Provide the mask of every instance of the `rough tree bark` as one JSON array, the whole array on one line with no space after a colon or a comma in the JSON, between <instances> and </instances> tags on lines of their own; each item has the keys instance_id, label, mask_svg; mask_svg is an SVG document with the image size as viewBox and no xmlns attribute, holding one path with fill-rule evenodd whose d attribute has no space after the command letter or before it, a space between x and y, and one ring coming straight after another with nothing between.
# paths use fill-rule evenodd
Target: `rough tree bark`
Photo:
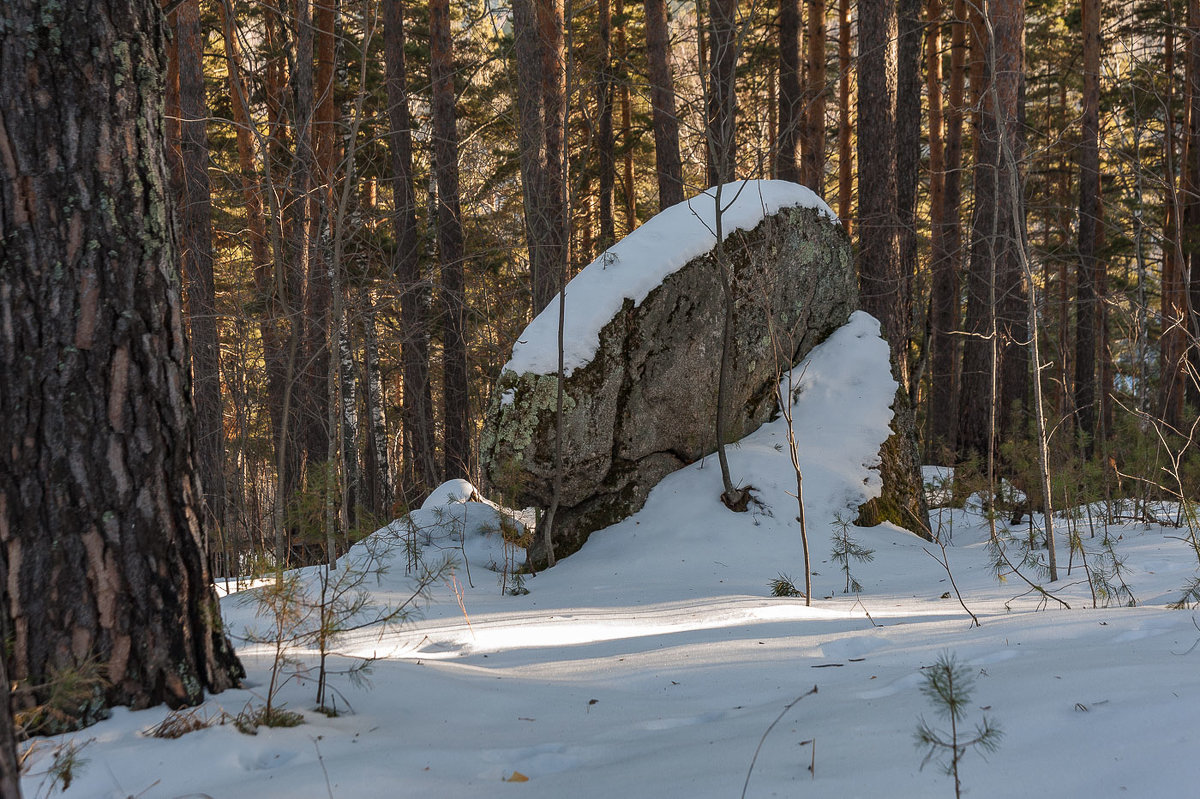
<instances>
[{"instance_id":1,"label":"rough tree bark","mask_svg":"<svg viewBox=\"0 0 1200 799\"><path fill-rule=\"evenodd\" d=\"M443 365L444 475L446 479L467 478L470 473L470 438L466 352L464 254L463 231L459 198L458 147L453 76L454 69L448 0L429 0L434 158L438 201L437 216L437 236L441 273L440 295L443 307Z\"/></svg>"},{"instance_id":2,"label":"rough tree bark","mask_svg":"<svg viewBox=\"0 0 1200 799\"><path fill-rule=\"evenodd\" d=\"M0 36L0 261L0 385L0 452L0 531L8 572L6 604L12 623L7 677L24 685L19 706L48 698L43 686L57 675L93 663L103 667L107 682L79 706L62 709L79 724L96 720L108 705L194 704L207 688L216 692L234 685L244 673L220 627L220 615L201 545L201 497L196 475L195 442L172 213L164 193L162 81L165 29L154 0L110 0L46 5L35 0L14 0L5 7L10 24Z\"/></svg>"}]
</instances>

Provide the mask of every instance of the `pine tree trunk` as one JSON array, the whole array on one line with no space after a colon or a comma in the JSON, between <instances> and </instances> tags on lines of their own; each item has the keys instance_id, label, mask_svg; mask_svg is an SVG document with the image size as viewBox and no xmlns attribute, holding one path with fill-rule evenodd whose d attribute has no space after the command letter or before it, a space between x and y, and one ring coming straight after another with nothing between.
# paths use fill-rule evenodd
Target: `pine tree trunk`
<instances>
[{"instance_id":1,"label":"pine tree trunk","mask_svg":"<svg viewBox=\"0 0 1200 799\"><path fill-rule=\"evenodd\" d=\"M659 191L659 206L661 210L683 201L684 195L678 121L676 117L675 90L671 70L672 64L668 25L666 0L645 0L645 24L646 48L651 89L652 123L654 132L656 167Z\"/></svg>"},{"instance_id":2,"label":"pine tree trunk","mask_svg":"<svg viewBox=\"0 0 1200 799\"><path fill-rule=\"evenodd\" d=\"M825 161L826 59L826 15L825 0L807 0L807 73L804 115L804 142L802 150L801 182L822 197Z\"/></svg>"},{"instance_id":3,"label":"pine tree trunk","mask_svg":"<svg viewBox=\"0 0 1200 799\"><path fill-rule=\"evenodd\" d=\"M1024 205L1015 205L1008 189L1011 165L1020 166L1023 156L1023 8L1017 0L1004 0L989 6L995 38L995 64L989 63L991 51L983 15L972 9L972 80L982 82L972 90L980 99L976 130L975 203L967 294L966 339L964 343L957 441L960 455L985 454L990 446L992 402L997 402L997 433L1003 438L1018 434L1021 424L1017 409L1028 407L1028 318L1025 311L1026 293L1017 247L1023 246L1013 231L1024 230ZM993 375L993 345L997 372Z\"/></svg>"},{"instance_id":4,"label":"pine tree trunk","mask_svg":"<svg viewBox=\"0 0 1200 799\"><path fill-rule=\"evenodd\" d=\"M615 0L615 14L620 24L614 31L618 68L616 72L621 106L621 137L623 156L623 169L622 174L625 227L623 232L627 235L637 227L636 200L636 185L634 179L634 148L632 119L631 80L627 65L629 61L629 51L626 33L627 21L623 0Z\"/></svg>"},{"instance_id":5,"label":"pine tree trunk","mask_svg":"<svg viewBox=\"0 0 1200 799\"><path fill-rule=\"evenodd\" d=\"M1159 355L1162 370L1159 389L1159 416L1168 425L1178 428L1182 421L1186 387L1184 369L1188 325L1186 288L1183 283L1183 264L1181 234L1179 227L1179 195L1176 181L1177 151L1173 102L1173 81L1169 80L1166 87L1164 148L1168 194L1163 230L1163 259L1161 297L1162 331L1159 344ZM1164 25L1164 73L1173 77L1175 66L1175 25Z\"/></svg>"},{"instance_id":6,"label":"pine tree trunk","mask_svg":"<svg viewBox=\"0 0 1200 799\"><path fill-rule=\"evenodd\" d=\"M737 0L709 0L709 29L708 114L707 132L708 156L708 182L711 187L734 180L736 167L736 113L735 70L737 59Z\"/></svg>"},{"instance_id":7,"label":"pine tree trunk","mask_svg":"<svg viewBox=\"0 0 1200 799\"><path fill-rule=\"evenodd\" d=\"M363 504L376 518L381 519L391 512L392 502L392 481L388 458L386 422L384 410L385 400L381 370L375 307L371 294L367 292L361 319L364 353L361 390L364 398L366 421L366 443L364 455Z\"/></svg>"},{"instance_id":8,"label":"pine tree trunk","mask_svg":"<svg viewBox=\"0 0 1200 799\"><path fill-rule=\"evenodd\" d=\"M1091 454L1097 431L1096 379L1098 340L1098 279L1097 238L1099 223L1099 155L1098 136L1099 114L1099 0L1084 0L1082 4L1083 34L1083 100L1079 167L1080 173L1078 242L1079 260L1077 268L1075 359L1074 401L1076 412L1076 430L1085 440L1084 451Z\"/></svg>"},{"instance_id":9,"label":"pine tree trunk","mask_svg":"<svg viewBox=\"0 0 1200 799\"><path fill-rule=\"evenodd\" d=\"M434 157L438 199L437 218L437 237L441 271L440 292L444 316L443 332L444 474L446 479L467 478L470 474L470 445L466 350L464 257L463 234L459 197L458 144L453 77L454 71L448 0L429 0Z\"/></svg>"},{"instance_id":10,"label":"pine tree trunk","mask_svg":"<svg viewBox=\"0 0 1200 799\"><path fill-rule=\"evenodd\" d=\"M838 162L839 166L838 181L838 215L848 236L853 235L855 223L852 217L853 187L853 152L851 144L852 131L850 119L851 111L851 47L850 0L839 0L839 89Z\"/></svg>"},{"instance_id":11,"label":"pine tree trunk","mask_svg":"<svg viewBox=\"0 0 1200 799\"><path fill-rule=\"evenodd\" d=\"M563 182L563 169L566 142L563 114L566 92L562 0L534 0L541 60L540 66L542 127L544 134L545 167L539 213L545 220L544 239L540 242L541 262L534 278L534 313L539 312L558 292L566 258L568 229L564 201L566 188Z\"/></svg>"},{"instance_id":12,"label":"pine tree trunk","mask_svg":"<svg viewBox=\"0 0 1200 799\"><path fill-rule=\"evenodd\" d=\"M1183 185L1185 197L1183 247L1187 260L1183 274L1190 276L1184 289L1188 306L1185 313L1189 326L1187 333L1190 344L1187 355L1193 379L1187 380L1186 397L1188 403L1195 407L1200 407L1200 367L1200 1L1187 0L1187 81L1186 96L1188 108Z\"/></svg>"},{"instance_id":13,"label":"pine tree trunk","mask_svg":"<svg viewBox=\"0 0 1200 799\"><path fill-rule=\"evenodd\" d=\"M779 78L778 111L779 129L775 158L775 174L778 179L801 183L802 175L798 159L805 109L804 97L801 87L800 38L801 17L799 0L781 0L779 16Z\"/></svg>"},{"instance_id":14,"label":"pine tree trunk","mask_svg":"<svg viewBox=\"0 0 1200 799\"><path fill-rule=\"evenodd\" d=\"M397 243L395 275L400 291L400 307L405 336L401 346L402 377L403 485L406 500L417 503L442 480L435 458L434 423L429 374L429 327L426 303L427 290L421 278L416 221L416 201L413 186L412 139L404 49L403 0L384 0L385 54L387 65L387 87L391 129L389 137L392 165L392 182L394 201L393 222Z\"/></svg>"},{"instance_id":15,"label":"pine tree trunk","mask_svg":"<svg viewBox=\"0 0 1200 799\"><path fill-rule=\"evenodd\" d=\"M912 298L917 269L916 205L921 161L921 50L923 28L921 18L921 0L897 0L897 84L895 130L896 155L897 227L900 275L905 284L904 303L901 311L912 325L913 311Z\"/></svg>"},{"instance_id":16,"label":"pine tree trunk","mask_svg":"<svg viewBox=\"0 0 1200 799\"><path fill-rule=\"evenodd\" d=\"M600 236L600 249L606 249L616 241L614 214L615 149L613 127L614 75L613 69L611 0L599 0L598 19L602 66L597 87L598 122L597 127L597 153L599 193L598 208Z\"/></svg>"},{"instance_id":17,"label":"pine tree trunk","mask_svg":"<svg viewBox=\"0 0 1200 799\"><path fill-rule=\"evenodd\" d=\"M220 375L220 348L218 335L211 230L211 198L208 173L207 105L205 101L199 0L185 0L174 13L176 51L178 55L180 151L179 168L172 183L179 188L174 194L178 209L180 252L185 280L188 323L192 355L193 397L196 410L197 467L209 517L206 528L214 531L224 523L226 499L224 467L225 446Z\"/></svg>"},{"instance_id":18,"label":"pine tree trunk","mask_svg":"<svg viewBox=\"0 0 1200 799\"><path fill-rule=\"evenodd\" d=\"M196 475L195 442L172 213L164 193L162 91L164 29L160 9L152 0L118 0L50 6L30 0L12 0L5 10L11 24L0 38L0 225L7 233L0 240L0 290L8 322L0 328L0 438L7 442L0 455L0 534L8 570L7 611L12 622L7 677L28 686L44 685L57 674L99 665L107 679L88 702L64 710L74 723L93 722L108 705L195 704L207 689L218 691L236 684L243 671L223 633L201 543L202 501ZM47 699L45 688L20 695L18 707Z\"/></svg>"},{"instance_id":19,"label":"pine tree trunk","mask_svg":"<svg viewBox=\"0 0 1200 799\"><path fill-rule=\"evenodd\" d=\"M955 450L955 423L958 393L958 338L955 334L960 326L960 290L961 234L960 227L963 97L966 60L966 0L954 0L954 19L952 23L950 81L947 113L942 113L940 73L942 60L937 26L942 16L941 0L929 0L928 12L931 25L928 56L928 75L930 104L931 234L931 365L928 451L937 459ZM941 142L943 117L946 122L944 150Z\"/></svg>"},{"instance_id":20,"label":"pine tree trunk","mask_svg":"<svg viewBox=\"0 0 1200 799\"><path fill-rule=\"evenodd\" d=\"M328 0L315 3L315 20L310 9L311 0L297 0L296 57L293 76L297 127L296 140L297 184L308 186L302 196L307 197L306 224L293 230L297 247L301 245L301 229L308 252L303 311L301 321L303 354L299 395L305 453L309 467L330 460L336 451L330 447L332 431L327 428L331 411L328 385L333 354L330 350L332 289L331 270L338 267L332 263L328 249L334 205L332 200L334 161L334 126L335 108L332 95L333 59L333 12ZM314 71L314 39L316 52L316 67Z\"/></svg>"},{"instance_id":21,"label":"pine tree trunk","mask_svg":"<svg viewBox=\"0 0 1200 799\"><path fill-rule=\"evenodd\" d=\"M859 214L859 278L861 307L880 321L901 379L902 390L907 391L906 345L908 334L906 284L899 270L896 199L895 112L896 90L896 17L894 0L861 0L859 4L858 119L871 121L871 136L858 136Z\"/></svg>"}]
</instances>

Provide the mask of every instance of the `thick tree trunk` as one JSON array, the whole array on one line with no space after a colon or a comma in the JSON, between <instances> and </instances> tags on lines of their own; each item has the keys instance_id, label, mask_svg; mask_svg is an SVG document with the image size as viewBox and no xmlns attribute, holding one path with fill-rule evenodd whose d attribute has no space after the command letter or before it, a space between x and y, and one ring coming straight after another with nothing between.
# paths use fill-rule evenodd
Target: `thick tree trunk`
<instances>
[{"instance_id":1,"label":"thick tree trunk","mask_svg":"<svg viewBox=\"0 0 1200 799\"><path fill-rule=\"evenodd\" d=\"M394 271L400 292L400 307L405 336L401 346L402 377L403 485L406 500L417 503L442 480L435 458L434 423L429 374L428 316L426 305L427 288L421 277L416 220L416 201L413 188L412 139L404 49L403 0L384 0L385 56L387 63L387 87L391 129L389 139L392 164L392 184L394 200L393 222L397 243Z\"/></svg>"},{"instance_id":2,"label":"thick tree trunk","mask_svg":"<svg viewBox=\"0 0 1200 799\"><path fill-rule=\"evenodd\" d=\"M805 100L801 86L800 33L801 25L800 0L781 0L779 16L779 61L778 124L779 128L775 157L775 175L777 179L801 183L802 179L799 159L803 157L800 153L800 144L805 114Z\"/></svg>"},{"instance_id":3,"label":"thick tree trunk","mask_svg":"<svg viewBox=\"0 0 1200 799\"><path fill-rule=\"evenodd\" d=\"M178 210L180 253L185 281L193 376L193 398L196 410L197 468L209 516L206 528L214 531L224 523L226 500L224 466L225 446L220 375L220 349L218 335L211 230L211 197L208 173L207 105L205 101L199 0L185 0L174 13L175 40L178 63L180 121L180 157L173 185Z\"/></svg>"},{"instance_id":4,"label":"thick tree trunk","mask_svg":"<svg viewBox=\"0 0 1200 799\"><path fill-rule=\"evenodd\" d=\"M1096 385L1098 330L1098 278L1097 239L1099 224L1099 146L1098 137L1099 115L1099 31L1100 25L1099 0L1085 0L1082 4L1083 36L1083 101L1079 166L1080 174L1078 244L1079 258L1077 273L1074 400L1076 415L1076 430L1084 438L1084 451L1091 454L1097 431L1097 408Z\"/></svg>"},{"instance_id":5,"label":"thick tree trunk","mask_svg":"<svg viewBox=\"0 0 1200 799\"><path fill-rule=\"evenodd\" d=\"M7 608L12 622L7 677L30 688L16 699L19 707L47 699L45 684L59 674L99 665L107 678L89 701L63 710L74 724L93 722L107 705L191 704L235 684L243 672L224 635L201 544L201 496L196 476L194 432L171 209L164 194L162 88L164 31L160 11L152 0L116 0L48 6L31 0L12 0L5 9L11 24L0 38L0 243L0 295L6 323L0 326L0 440L0 536L8 569Z\"/></svg>"},{"instance_id":6,"label":"thick tree trunk","mask_svg":"<svg viewBox=\"0 0 1200 799\"><path fill-rule=\"evenodd\" d=\"M804 141L802 149L802 183L810 188L819 195L823 196L826 130L825 125L826 95L826 15L825 0L807 0L807 75L805 96Z\"/></svg>"},{"instance_id":7,"label":"thick tree trunk","mask_svg":"<svg viewBox=\"0 0 1200 799\"><path fill-rule=\"evenodd\" d=\"M467 478L470 473L470 451L465 318L464 249L459 195L458 144L453 77L454 70L448 0L429 0L434 159L438 197L437 220L437 237L441 271L440 294L443 306L443 342L444 474L446 479Z\"/></svg>"},{"instance_id":8,"label":"thick tree trunk","mask_svg":"<svg viewBox=\"0 0 1200 799\"><path fill-rule=\"evenodd\" d=\"M736 167L736 114L735 69L737 61L737 0L709 0L709 59L707 105L707 177L710 186L716 186L734 180Z\"/></svg>"},{"instance_id":9,"label":"thick tree trunk","mask_svg":"<svg viewBox=\"0 0 1200 799\"><path fill-rule=\"evenodd\" d=\"M684 197L678 121L676 116L675 91L671 70L672 64L667 16L666 0L645 0L645 25L646 45L651 91L652 120L655 143L656 168L659 192L659 206L661 210L683 201Z\"/></svg>"}]
</instances>

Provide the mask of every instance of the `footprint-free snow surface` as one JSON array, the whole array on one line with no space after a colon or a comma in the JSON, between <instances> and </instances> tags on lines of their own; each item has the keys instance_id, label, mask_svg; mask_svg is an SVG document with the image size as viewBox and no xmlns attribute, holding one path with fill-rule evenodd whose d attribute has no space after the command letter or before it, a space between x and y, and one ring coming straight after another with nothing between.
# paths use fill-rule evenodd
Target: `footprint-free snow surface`
<instances>
[{"instance_id":1,"label":"footprint-free snow surface","mask_svg":"<svg viewBox=\"0 0 1200 799\"><path fill-rule=\"evenodd\" d=\"M412 516L415 529L396 523L375 538L415 536L428 563L455 556L454 576L436 584L420 618L401 625L375 625L343 634L328 665L335 672L374 656L369 685L331 676L331 697L345 714L331 718L314 711L312 645L294 644L277 702L304 715L305 724L244 735L226 723L166 741L143 733L166 718L167 710L114 711L112 719L71 736L87 762L64 794L69 797L545 797L822 797L953 797L954 784L913 745L919 719L948 728L921 690L926 666L951 653L977 678L964 723L968 735L985 714L1005 733L994 754L966 753L959 770L970 797L1158 797L1195 795L1200 778L1196 721L1200 705L1200 634L1193 611L1166 609L1198 568L1181 530L1142 522L1107 525L1138 606L1096 609L1078 557L1050 589L1072 607L1044 600L1015 575L996 580L978 507L934 513L957 587L983 626L973 628L930 544L896 528L849 529L858 545L874 550L874 560L849 564L861 591L845 594L846 577L831 555L837 523L878 486L871 466L890 419L888 356L874 319L858 313L796 370L795 419L813 564L813 601L771 597L768 583L783 572L803 586L802 549L785 421L771 422L728 452L734 480L754 486L759 503L741 515L719 504L720 474L714 457L665 478L638 515L592 536L583 549L547 572L524 578L525 596L500 593L504 552L488 531L498 512L486 504L460 502L470 487L453 486ZM246 688L211 697L199 713L214 718L262 704L269 683L272 647L243 641L238 650L249 673ZM363 583L375 608L402 601L411 590L404 547L381 552L391 571ZM236 636L268 627L247 590L223 599L227 629ZM45 795L49 746L43 743L23 787L27 796ZM1099 506L1077 522L1086 546L1097 548L1105 527ZM361 544L340 564L343 571L366 558ZM312 593L319 572L310 568L299 577ZM808 693L774 725L786 705Z\"/></svg>"}]
</instances>

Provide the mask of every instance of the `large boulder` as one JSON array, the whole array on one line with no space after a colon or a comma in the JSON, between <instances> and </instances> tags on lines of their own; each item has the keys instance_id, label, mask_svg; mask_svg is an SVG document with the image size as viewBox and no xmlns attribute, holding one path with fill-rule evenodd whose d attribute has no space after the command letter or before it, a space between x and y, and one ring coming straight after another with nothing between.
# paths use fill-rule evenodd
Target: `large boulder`
<instances>
[{"instance_id":1,"label":"large boulder","mask_svg":"<svg viewBox=\"0 0 1200 799\"><path fill-rule=\"evenodd\" d=\"M715 253L715 189L658 214L606 252L567 285L564 329L562 479L552 536L557 557L576 551L591 533L640 510L650 489L666 475L716 450L716 403L725 303L721 268ZM725 259L731 270L735 301L727 429L730 442L749 434L773 414L778 376L845 322L856 306L856 285L849 239L826 205L807 189L781 180L729 184L721 190ZM553 496L558 378L558 302L553 302L527 327L499 380L483 431L483 463L487 480L512 503L548 508ZM546 560L538 542L528 553L535 566Z\"/></svg>"}]
</instances>

